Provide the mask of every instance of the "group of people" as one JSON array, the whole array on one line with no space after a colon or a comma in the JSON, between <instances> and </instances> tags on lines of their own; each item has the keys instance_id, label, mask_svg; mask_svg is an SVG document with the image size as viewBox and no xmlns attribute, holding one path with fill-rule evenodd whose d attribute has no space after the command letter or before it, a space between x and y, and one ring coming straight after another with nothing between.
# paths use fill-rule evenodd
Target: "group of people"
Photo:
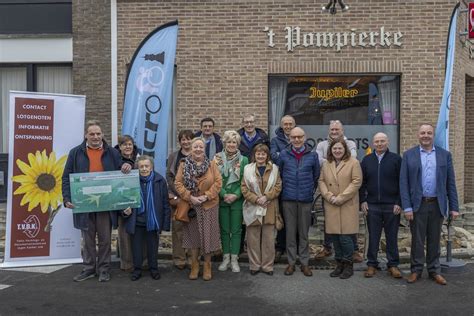
<instances>
[{"instance_id":1,"label":"group of people","mask_svg":"<svg viewBox=\"0 0 474 316\"><path fill-rule=\"evenodd\" d=\"M166 178L154 171L153 158L143 155L138 157L132 137L122 136L116 150L103 141L101 126L97 121L88 122L84 142L69 153L63 176L63 197L65 206L72 209L69 186L69 173L120 170L126 174L133 168L139 169L141 189L141 208L118 211L74 214L74 226L82 231L84 269L73 281L82 281L99 275L99 281L108 281L110 277L111 230L118 225L121 269L131 272L131 280L136 281L141 277L143 266L147 264L152 278L159 279L157 256L160 231L172 229L173 265L181 271L190 265L189 279L196 280L201 274L200 258L204 258L202 278L207 281L212 279L212 255L222 252L222 259L218 271L240 272L239 255L246 248L251 276L261 272L273 276L274 264L285 250L288 260L284 275L295 274L297 259L304 276L311 276L308 235L311 222L311 210L318 187L323 199L325 238L320 252L316 254L316 260L332 255L333 248L336 266L329 276L347 279L353 275L353 263L362 261L357 245L360 210L367 218L369 237L366 277L373 277L379 269L378 254L382 228L385 232L388 273L395 278L401 278L397 240L401 213L409 221L412 236L411 257L411 273L406 280L412 284L420 278L426 261L429 277L439 284L447 284L439 271L441 225L446 217L456 218L459 214L452 158L449 152L433 145L434 129L430 124L420 125L418 133L419 144L405 152L402 159L398 154L389 151L389 140L386 134L378 133L373 136L373 152L358 162L355 143L345 137L342 123L337 120L330 122L327 140L320 142L315 148L306 138L305 131L296 125L294 118L288 115L284 116L274 138L270 140L266 133L255 126L255 115L243 115L241 130L227 130L221 138L214 130L215 122L211 117L201 120L201 131L182 130L178 136L180 148L168 156ZM174 216L179 205L187 205L187 221ZM96 235L98 242L98 253L96 249Z\"/></svg>"}]
</instances>

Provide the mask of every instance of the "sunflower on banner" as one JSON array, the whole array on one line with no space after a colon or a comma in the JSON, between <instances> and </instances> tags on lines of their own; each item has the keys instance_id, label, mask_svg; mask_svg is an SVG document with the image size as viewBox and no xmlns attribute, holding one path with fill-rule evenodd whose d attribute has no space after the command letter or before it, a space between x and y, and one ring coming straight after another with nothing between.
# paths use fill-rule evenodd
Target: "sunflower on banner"
<instances>
[{"instance_id":1,"label":"sunflower on banner","mask_svg":"<svg viewBox=\"0 0 474 316\"><path fill-rule=\"evenodd\" d=\"M48 222L44 230L48 233L52 227L51 225L55 216L62 206L62 177L67 155L62 156L59 160L56 160L56 155L53 150L48 157L45 149L41 152L37 150L35 154L31 153L28 154L28 163L22 161L17 159L16 164L23 174L13 176L12 181L22 184L12 193L15 195L25 194L20 203L21 206L28 204L28 212L30 212L39 205L42 213L49 213Z\"/></svg>"}]
</instances>

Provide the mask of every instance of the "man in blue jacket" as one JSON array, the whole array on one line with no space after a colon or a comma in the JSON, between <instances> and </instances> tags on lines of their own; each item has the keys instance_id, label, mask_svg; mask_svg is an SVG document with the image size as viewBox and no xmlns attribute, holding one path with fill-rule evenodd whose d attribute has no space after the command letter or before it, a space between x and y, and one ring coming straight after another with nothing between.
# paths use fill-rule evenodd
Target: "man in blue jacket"
<instances>
[{"instance_id":1,"label":"man in blue jacket","mask_svg":"<svg viewBox=\"0 0 474 316\"><path fill-rule=\"evenodd\" d=\"M401 163L401 158L398 154L390 152L388 148L389 144L389 140L387 135L383 133L376 133L373 138L373 144L374 152L364 157L361 164L361 168L363 173L363 180L362 185L359 191L360 195L361 209L367 217L367 223L369 235L367 270L364 275L369 278L374 276L377 270L379 262L377 258L382 229L385 231L386 241L386 249L387 265L388 271L393 278L401 278L402 276L398 267L399 263L398 240L398 232L400 221L400 203L399 182Z\"/></svg>"},{"instance_id":2,"label":"man in blue jacket","mask_svg":"<svg viewBox=\"0 0 474 316\"><path fill-rule=\"evenodd\" d=\"M265 131L255 126L255 115L251 114L244 114L242 121L242 125L244 126L237 131L241 137L241 142L239 148L240 153L247 157L250 161L253 148L256 144L263 143L269 145L269 139Z\"/></svg>"},{"instance_id":3,"label":"man in blue jacket","mask_svg":"<svg viewBox=\"0 0 474 316\"><path fill-rule=\"evenodd\" d=\"M446 281L440 274L440 244L441 230L444 219L450 216L454 219L459 215L458 199L451 153L439 147L433 145L434 135L434 127L429 124L422 124L417 132L420 145L407 150L403 156L400 177L400 184L401 202L405 217L409 221L412 236L411 253L411 274L407 279L407 283L415 283L421 276L425 260L424 244L426 239L426 263L429 276L438 284L445 285Z\"/></svg>"},{"instance_id":4,"label":"man in blue jacket","mask_svg":"<svg viewBox=\"0 0 474 316\"><path fill-rule=\"evenodd\" d=\"M286 115L281 118L280 127L275 131L276 137L272 138L270 146L271 154L271 158L274 163L278 163L279 157L281 152L289 146L290 140L289 136L292 129L296 126L295 120L291 115Z\"/></svg>"},{"instance_id":5,"label":"man in blue jacket","mask_svg":"<svg viewBox=\"0 0 474 316\"><path fill-rule=\"evenodd\" d=\"M280 126L275 132L276 136L272 138L270 146L271 156L272 161L276 164L278 164L279 159L281 151L285 150L289 146L290 142L289 136L291 131L296 125L295 119L291 115L286 115L281 118ZM275 262L279 262L283 253L285 252L286 246L286 227L283 227L277 234L275 250ZM281 203L280 204L280 208L282 208Z\"/></svg>"},{"instance_id":6,"label":"man in blue jacket","mask_svg":"<svg viewBox=\"0 0 474 316\"><path fill-rule=\"evenodd\" d=\"M286 249L288 257L288 265L285 271L285 275L292 275L295 270L296 256L298 252L301 266L301 270L305 276L313 276L309 264L309 249L308 234L311 222L311 208L320 173L319 161L317 153L310 151L313 149L305 143L305 133L302 128L296 127L290 131L290 138L291 146L281 152L279 159L279 165L282 181L282 187L281 198L286 230ZM297 233L298 235L298 251L297 253Z\"/></svg>"},{"instance_id":7,"label":"man in blue jacket","mask_svg":"<svg viewBox=\"0 0 474 316\"><path fill-rule=\"evenodd\" d=\"M73 215L74 227L81 230L83 241L82 257L83 259L83 271L72 279L78 282L92 278L99 274L99 282L106 282L110 280L111 238L111 234L112 228L117 228L117 211L106 212L77 213ZM85 138L82 144L72 149L69 153L62 179L62 190L64 206L71 209L75 208L71 200L69 173L81 173L120 170L125 173L128 173L132 167L129 163L123 163L119 152L104 141L100 123L97 121L88 121L86 125ZM98 253L95 247L98 246ZM96 237L98 241L96 244Z\"/></svg>"}]
</instances>

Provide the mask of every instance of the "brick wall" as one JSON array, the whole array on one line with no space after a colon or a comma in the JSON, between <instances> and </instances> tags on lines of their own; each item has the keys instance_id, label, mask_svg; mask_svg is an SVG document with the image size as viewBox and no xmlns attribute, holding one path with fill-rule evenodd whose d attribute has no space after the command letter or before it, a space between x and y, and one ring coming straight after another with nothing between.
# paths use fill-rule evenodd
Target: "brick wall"
<instances>
[{"instance_id":1,"label":"brick wall","mask_svg":"<svg viewBox=\"0 0 474 316\"><path fill-rule=\"evenodd\" d=\"M111 44L110 11L110 1L106 0L82 0L73 2L72 10L73 14L73 85L75 94L86 95L86 120L93 119L97 119L101 121L103 125L103 130L105 138L110 141L111 129Z\"/></svg>"},{"instance_id":2,"label":"brick wall","mask_svg":"<svg viewBox=\"0 0 474 316\"><path fill-rule=\"evenodd\" d=\"M268 74L285 74L388 73L401 74L401 125L400 146L402 151L417 143L416 133L420 122L436 123L443 88L445 47L450 16L456 0L411 1L373 0L350 0L350 11L334 16L321 13L321 7L326 1L295 0L291 1L245 1L241 0L227 1L178 0L174 1L118 1L118 95L122 97L127 64L141 40L158 25L177 19L180 24L177 55L177 130L184 128L198 129L200 117L211 116L217 119L217 132L239 127L241 112L256 112L258 125L266 127L268 123ZM345 32L352 28L362 31L375 31L383 26L387 31L403 33L403 47L377 48L344 47L339 53L335 49L309 48L297 48L291 53L287 52L284 38L286 26L299 26L304 32ZM464 183L469 183L465 177L464 162L466 116L474 115L465 102L466 74L474 77L474 66L468 55L467 48L458 40L456 48L456 69L454 73L451 115L451 149L453 153L460 199L464 198ZM87 26L74 24L74 31L81 31L73 38L83 42L75 43L74 58L75 79L86 85L80 89L89 96L99 96L95 85L108 80L86 81L87 73L93 72L93 78L101 78L97 72L109 77L108 48L96 38L106 39L110 28L85 21ZM108 10L91 1L81 2L74 5L74 13L103 13L104 21L110 18ZM104 116L109 115L109 94L104 93L90 106ZM276 32L274 49L267 46L267 35L263 30L267 25ZM100 54L84 47L86 39L102 50ZM460 18L457 30L463 29L466 18ZM75 68L93 64L93 70ZM122 111L121 97L119 97L119 119ZM87 19L82 16L73 20L77 22ZM87 33L90 28L95 32Z\"/></svg>"}]
</instances>

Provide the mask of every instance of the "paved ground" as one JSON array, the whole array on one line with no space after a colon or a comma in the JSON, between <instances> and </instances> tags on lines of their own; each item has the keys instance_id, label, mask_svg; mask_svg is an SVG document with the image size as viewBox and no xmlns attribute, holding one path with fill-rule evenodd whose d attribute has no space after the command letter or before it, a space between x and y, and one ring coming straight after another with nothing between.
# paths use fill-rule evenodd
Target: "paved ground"
<instances>
[{"instance_id":1,"label":"paved ground","mask_svg":"<svg viewBox=\"0 0 474 316\"><path fill-rule=\"evenodd\" d=\"M0 270L0 315L87 314L110 314L121 315L125 314L166 315L269 315L312 315L319 313L330 315L474 315L474 264L468 264L466 273L458 275L446 275L449 285L440 286L425 278L416 284L408 285L405 281L392 279L380 271L374 279L365 279L360 271L349 280L331 279L328 270L313 270L314 276L310 278L304 276L299 271L290 277L283 275L284 265L277 265L274 277L261 274L252 277L248 272L248 267L243 265L241 273L223 272L214 271L214 279L209 282L187 280L187 272L174 269L169 262L162 261L160 265L162 276L162 280L154 281L146 273L139 281L131 282L128 275L118 269L117 263L114 263L111 282L99 284L95 278L79 283L72 282L72 277L81 270L81 265L32 268L20 270Z\"/></svg>"}]
</instances>

